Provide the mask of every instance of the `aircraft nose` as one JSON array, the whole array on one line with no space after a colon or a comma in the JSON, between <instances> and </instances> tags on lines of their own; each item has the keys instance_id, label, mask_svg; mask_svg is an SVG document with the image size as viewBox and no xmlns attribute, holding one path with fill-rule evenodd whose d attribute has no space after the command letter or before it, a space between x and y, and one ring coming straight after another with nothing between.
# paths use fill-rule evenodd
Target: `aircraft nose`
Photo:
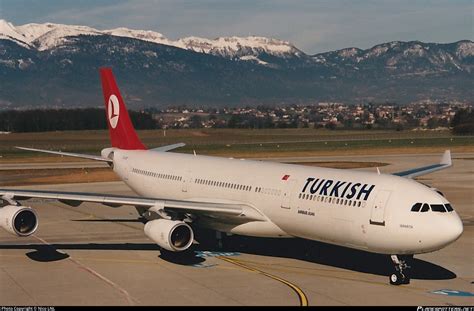
<instances>
[{"instance_id":1,"label":"aircraft nose","mask_svg":"<svg viewBox=\"0 0 474 311\"><path fill-rule=\"evenodd\" d=\"M446 244L449 244L457 240L461 235L463 231L463 226L462 222L460 218L456 213L447 223L444 231L445 233Z\"/></svg>"}]
</instances>

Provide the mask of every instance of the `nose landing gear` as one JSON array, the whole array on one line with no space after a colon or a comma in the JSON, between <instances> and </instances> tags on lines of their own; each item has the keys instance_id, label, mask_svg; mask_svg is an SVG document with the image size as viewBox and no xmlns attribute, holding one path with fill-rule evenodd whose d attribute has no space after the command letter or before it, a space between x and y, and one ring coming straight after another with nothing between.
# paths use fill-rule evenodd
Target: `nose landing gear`
<instances>
[{"instance_id":1,"label":"nose landing gear","mask_svg":"<svg viewBox=\"0 0 474 311\"><path fill-rule=\"evenodd\" d=\"M390 284L394 285L409 284L410 280L409 271L411 267L408 263L412 260L413 256L405 256L391 255L391 259L394 265L394 270L395 270L390 276Z\"/></svg>"}]
</instances>

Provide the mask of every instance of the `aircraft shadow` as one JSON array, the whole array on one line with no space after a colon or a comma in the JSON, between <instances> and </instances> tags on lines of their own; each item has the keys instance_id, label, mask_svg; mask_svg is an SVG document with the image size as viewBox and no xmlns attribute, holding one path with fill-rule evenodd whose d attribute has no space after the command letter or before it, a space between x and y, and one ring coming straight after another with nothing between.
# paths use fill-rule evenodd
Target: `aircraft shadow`
<instances>
[{"instance_id":1,"label":"aircraft shadow","mask_svg":"<svg viewBox=\"0 0 474 311\"><path fill-rule=\"evenodd\" d=\"M193 246L193 251L184 253L175 253L164 251L157 245L153 243L87 243L77 244L59 243L47 245L41 244L22 244L0 245L0 249L17 249L34 250L25 254L30 259L39 262L47 262L63 260L69 258L68 254L57 250L101 250L154 251L158 252L161 259L180 265L194 265L204 262L205 258L200 257L196 251L236 252L257 255L275 257L290 258L359 272L387 276L392 273L393 266L389 256L361 251L324 243L300 239L253 238L233 235L225 238L224 248L219 249L215 246L199 244ZM427 261L415 258L412 263L411 279L443 280L456 278L456 274L445 268Z\"/></svg>"},{"instance_id":2,"label":"aircraft shadow","mask_svg":"<svg viewBox=\"0 0 474 311\"><path fill-rule=\"evenodd\" d=\"M146 220L139 218L137 219L83 219L73 220L71 221L78 222L105 222L130 223L146 223Z\"/></svg>"},{"instance_id":3,"label":"aircraft shadow","mask_svg":"<svg viewBox=\"0 0 474 311\"><path fill-rule=\"evenodd\" d=\"M389 276L393 271L393 265L389 255L377 254L319 242L301 239L283 239L242 237L232 236L226 238L224 245L224 250L266 256L291 258L354 271L384 276ZM427 261L419 259L415 257L411 264L412 267L410 275L412 279L433 280L443 280L456 278L456 274L445 268Z\"/></svg>"},{"instance_id":4,"label":"aircraft shadow","mask_svg":"<svg viewBox=\"0 0 474 311\"><path fill-rule=\"evenodd\" d=\"M17 249L34 250L25 254L26 256L32 260L39 262L49 262L63 260L71 257L63 251L71 250L114 250L118 251L122 250L127 251L154 251L158 253L160 258L181 265L194 265L202 262L206 259L197 256L193 253L187 253L183 256L180 256L176 253L161 251L161 248L157 245L153 243L97 243L77 244L58 243L49 245L39 244L22 244L0 245L0 249Z\"/></svg>"}]
</instances>

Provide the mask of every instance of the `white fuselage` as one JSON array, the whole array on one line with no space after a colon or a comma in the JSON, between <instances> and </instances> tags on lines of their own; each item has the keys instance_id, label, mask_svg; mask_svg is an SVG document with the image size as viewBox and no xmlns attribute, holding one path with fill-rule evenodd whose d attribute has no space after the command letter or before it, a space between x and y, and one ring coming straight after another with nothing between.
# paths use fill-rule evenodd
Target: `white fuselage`
<instances>
[{"instance_id":1,"label":"white fuselage","mask_svg":"<svg viewBox=\"0 0 474 311\"><path fill-rule=\"evenodd\" d=\"M128 186L143 197L223 203L244 203L265 216L266 221L254 221L241 224L230 221L204 219L198 224L220 231L252 236L283 237L300 237L384 254L411 254L429 252L439 249L456 240L462 232L462 223L456 212L414 212L410 210L415 203L448 204L446 198L429 188L412 180L390 175L358 171L322 168L266 162L148 151L127 151L115 149L114 154L114 170Z\"/></svg>"}]
</instances>

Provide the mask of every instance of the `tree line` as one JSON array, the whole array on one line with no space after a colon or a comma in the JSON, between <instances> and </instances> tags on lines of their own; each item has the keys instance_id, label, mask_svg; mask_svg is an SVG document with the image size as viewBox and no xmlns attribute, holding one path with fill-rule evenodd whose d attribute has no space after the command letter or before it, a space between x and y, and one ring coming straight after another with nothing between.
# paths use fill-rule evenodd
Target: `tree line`
<instances>
[{"instance_id":1,"label":"tree line","mask_svg":"<svg viewBox=\"0 0 474 311\"><path fill-rule=\"evenodd\" d=\"M107 127L104 109L92 108L86 108L84 109L46 109L24 110L9 110L0 112L0 131L7 132L37 132L54 131L77 130L89 130L106 129ZM130 118L137 129L152 129L159 128L159 124L153 119L151 113L133 111L129 111Z\"/></svg>"},{"instance_id":2,"label":"tree line","mask_svg":"<svg viewBox=\"0 0 474 311\"><path fill-rule=\"evenodd\" d=\"M37 132L54 131L77 130L89 130L106 129L107 125L104 110L97 108L84 108L82 109L47 109L25 110L16 110L0 111L0 131L7 132ZM252 114L242 115L231 115L230 118L218 120L217 116L211 114L209 119L216 119L213 127L220 128L252 128L256 129L265 128L294 128L299 127L298 121L296 117L285 122L274 122L271 117L258 118ZM467 135L474 134L474 110L459 109L453 118L450 125L454 134L459 135ZM129 114L136 129L157 129L162 128L162 124L158 120L154 118L151 112L147 112L129 111ZM195 115L190 117L188 125L192 128L198 128L202 127L202 117ZM347 124L344 121L343 128L348 129L354 128L354 124ZM378 128L389 128L389 126L377 123ZM415 117L412 124L408 122L408 126L416 127ZM329 126L326 128L335 129ZM428 125L429 128L435 128Z\"/></svg>"},{"instance_id":3,"label":"tree line","mask_svg":"<svg viewBox=\"0 0 474 311\"><path fill-rule=\"evenodd\" d=\"M460 109L455 115L451 123L453 133L459 135L463 135L474 134L474 110L472 109L469 110L465 109Z\"/></svg>"}]
</instances>

